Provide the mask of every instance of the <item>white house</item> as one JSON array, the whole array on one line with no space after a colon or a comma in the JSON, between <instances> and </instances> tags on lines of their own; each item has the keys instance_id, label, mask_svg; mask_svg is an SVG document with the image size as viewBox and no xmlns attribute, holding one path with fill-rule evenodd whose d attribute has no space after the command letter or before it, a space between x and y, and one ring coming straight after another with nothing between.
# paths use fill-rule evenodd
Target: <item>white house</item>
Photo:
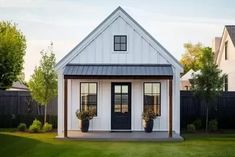
<instances>
[{"instance_id":1,"label":"white house","mask_svg":"<svg viewBox=\"0 0 235 157\"><path fill-rule=\"evenodd\" d=\"M223 31L222 37L220 38L215 38L212 48L214 51L216 58L216 63L222 71L222 72L226 74L226 76L224 82L225 85L224 88L225 91L235 91L235 25L226 25Z\"/></svg>"},{"instance_id":2,"label":"white house","mask_svg":"<svg viewBox=\"0 0 235 157\"><path fill-rule=\"evenodd\" d=\"M191 68L188 72L183 75L180 79L180 90L190 90L191 89L191 85L190 80L191 79L193 78L193 74L196 72L192 69Z\"/></svg>"},{"instance_id":3,"label":"white house","mask_svg":"<svg viewBox=\"0 0 235 157\"><path fill-rule=\"evenodd\" d=\"M192 69L190 69L187 73L182 76L181 75L180 82L180 90L191 90L192 86L190 82L190 80L192 80L195 74L196 75L197 75L201 73L200 69L199 71L198 69L196 72Z\"/></svg>"},{"instance_id":4,"label":"white house","mask_svg":"<svg viewBox=\"0 0 235 157\"><path fill-rule=\"evenodd\" d=\"M78 110L94 109L97 115L91 120L89 130L96 131L143 131L143 121L141 115L144 110L150 108L160 115L154 122L154 131L168 131L171 138L172 132L180 134L180 73L184 70L179 62L158 42L131 17L120 7L118 7L80 43L62 59L57 63L56 68L58 75L58 137L69 137L70 131L79 131L80 127L80 122L74 113Z\"/></svg>"}]
</instances>

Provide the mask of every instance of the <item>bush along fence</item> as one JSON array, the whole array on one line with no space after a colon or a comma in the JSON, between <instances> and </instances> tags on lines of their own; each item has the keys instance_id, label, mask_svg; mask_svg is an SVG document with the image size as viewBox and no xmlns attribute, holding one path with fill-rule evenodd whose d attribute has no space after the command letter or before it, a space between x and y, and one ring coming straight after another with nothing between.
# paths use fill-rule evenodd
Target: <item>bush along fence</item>
<instances>
[{"instance_id":1,"label":"bush along fence","mask_svg":"<svg viewBox=\"0 0 235 157\"><path fill-rule=\"evenodd\" d=\"M214 102L214 106L216 107L210 107L209 114L209 120L216 119L218 122L218 128L221 129L235 129L235 92L222 92L220 96L219 95L215 101ZM205 120L206 110L205 105L199 98L194 95L192 91L181 91L180 95L181 97L180 103L181 107L180 112L181 129L186 129L188 124L195 122L195 120L200 119L201 119L203 129L205 126Z\"/></svg>"},{"instance_id":2,"label":"bush along fence","mask_svg":"<svg viewBox=\"0 0 235 157\"><path fill-rule=\"evenodd\" d=\"M38 103L33 100L32 99L29 91L0 91L0 128L13 128L17 127L20 123L25 123L28 127L33 121L36 118L41 121L43 121L44 107L45 106L40 106ZM52 124L55 129L57 126L57 98L55 98L47 107L47 111L48 115L47 116L48 122Z\"/></svg>"},{"instance_id":3,"label":"bush along fence","mask_svg":"<svg viewBox=\"0 0 235 157\"><path fill-rule=\"evenodd\" d=\"M33 120L36 118L42 122L43 120L44 107L39 105L34 101L32 99L29 91L0 91L0 128L16 128L20 123L24 123L28 126L32 124ZM224 92L218 97L214 103L216 107L210 109L209 115L209 119L217 119L219 129L235 129L235 92ZM180 95L181 99L180 105L181 105L180 113L181 117L180 116L181 129L186 129L188 124L194 123L196 119L201 119L203 128L205 124L205 105L190 91L181 91ZM47 116L48 122L52 124L54 128L57 128L57 96L47 107L48 114Z\"/></svg>"}]
</instances>

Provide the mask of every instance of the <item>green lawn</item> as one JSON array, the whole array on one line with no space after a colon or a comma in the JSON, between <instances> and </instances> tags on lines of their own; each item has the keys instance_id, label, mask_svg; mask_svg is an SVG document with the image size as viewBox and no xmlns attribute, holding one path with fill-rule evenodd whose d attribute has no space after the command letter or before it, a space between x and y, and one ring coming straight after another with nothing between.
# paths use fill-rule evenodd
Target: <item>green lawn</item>
<instances>
[{"instance_id":1,"label":"green lawn","mask_svg":"<svg viewBox=\"0 0 235 157\"><path fill-rule=\"evenodd\" d=\"M224 157L235 156L235 134L215 134L211 135L199 134L184 134L185 141L181 142L101 142L85 141L65 140L61 140L55 139L56 134L54 133L31 134L27 133L11 132L2 131L0 134L0 156L3 157L13 156L44 157L51 157L49 156L58 157L72 157L76 156L83 157L106 157L104 156L116 157L120 156L121 157L130 156L137 157L141 156L152 157L189 157L193 156L198 157Z\"/></svg>"}]
</instances>

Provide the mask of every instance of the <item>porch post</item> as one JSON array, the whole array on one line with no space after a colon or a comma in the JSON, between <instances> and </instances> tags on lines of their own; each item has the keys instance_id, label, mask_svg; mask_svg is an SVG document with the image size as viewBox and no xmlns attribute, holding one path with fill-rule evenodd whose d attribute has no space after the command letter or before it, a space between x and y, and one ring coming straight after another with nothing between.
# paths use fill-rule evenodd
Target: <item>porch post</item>
<instances>
[{"instance_id":1,"label":"porch post","mask_svg":"<svg viewBox=\"0 0 235 157\"><path fill-rule=\"evenodd\" d=\"M67 116L68 118L67 113L67 79L64 79L64 137L67 138L68 137L67 132Z\"/></svg>"},{"instance_id":2,"label":"porch post","mask_svg":"<svg viewBox=\"0 0 235 157\"><path fill-rule=\"evenodd\" d=\"M173 115L172 110L172 79L170 79L169 82L169 128L168 135L171 139L172 135L172 113Z\"/></svg>"}]
</instances>

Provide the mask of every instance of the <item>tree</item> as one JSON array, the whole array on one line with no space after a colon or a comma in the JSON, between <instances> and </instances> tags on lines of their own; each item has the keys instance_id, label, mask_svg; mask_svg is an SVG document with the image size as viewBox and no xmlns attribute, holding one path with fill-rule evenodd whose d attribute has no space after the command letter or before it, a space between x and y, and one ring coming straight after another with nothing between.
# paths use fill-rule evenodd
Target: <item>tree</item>
<instances>
[{"instance_id":1,"label":"tree","mask_svg":"<svg viewBox=\"0 0 235 157\"><path fill-rule=\"evenodd\" d=\"M209 106L213 107L214 106L213 102L223 89L223 80L225 76L225 75L222 74L222 72L214 62L214 55L211 49L212 48L207 47L203 48L202 55L200 59L201 64L200 73L197 74L193 76L193 78L191 82L192 86L192 89L196 95L197 95L205 102L206 108L206 132L208 129L208 124L209 110Z\"/></svg>"},{"instance_id":2,"label":"tree","mask_svg":"<svg viewBox=\"0 0 235 157\"><path fill-rule=\"evenodd\" d=\"M50 101L57 95L57 75L54 68L55 66L56 61L54 53L53 54L52 43L51 46L49 46L47 51L42 51L41 53L42 57L40 61L40 65L37 67L35 67L34 74L32 75L30 80L28 84L29 88L31 92L32 98L40 104L44 106L44 124L46 123L47 119L47 106Z\"/></svg>"},{"instance_id":3,"label":"tree","mask_svg":"<svg viewBox=\"0 0 235 157\"><path fill-rule=\"evenodd\" d=\"M183 54L181 59L180 62L183 66L184 68L184 74L188 72L191 68L192 69L195 71L199 70L201 65L200 59L202 55L203 51L203 47L204 48L201 43L194 44L190 43L186 43L184 44L185 52L184 54Z\"/></svg>"},{"instance_id":4,"label":"tree","mask_svg":"<svg viewBox=\"0 0 235 157\"><path fill-rule=\"evenodd\" d=\"M26 45L26 41L24 36L21 31L17 29L17 25L9 22L5 22L4 21L0 22L0 89L4 90L12 86L12 83L17 80L18 75L20 74L23 68L23 64L24 60L23 58L25 54Z\"/></svg>"}]
</instances>

